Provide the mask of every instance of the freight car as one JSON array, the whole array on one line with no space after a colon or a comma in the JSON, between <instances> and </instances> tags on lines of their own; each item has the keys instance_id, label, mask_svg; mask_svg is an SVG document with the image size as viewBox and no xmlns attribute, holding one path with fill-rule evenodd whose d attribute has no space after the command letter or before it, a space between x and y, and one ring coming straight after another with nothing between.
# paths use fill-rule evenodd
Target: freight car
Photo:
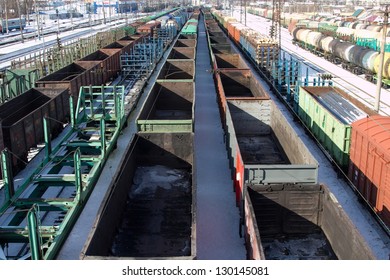
<instances>
[{"instance_id":1,"label":"freight car","mask_svg":"<svg viewBox=\"0 0 390 280\"><path fill-rule=\"evenodd\" d=\"M196 255L196 209L195 205L196 193L196 183L193 177L196 173L193 155L193 133L139 133L134 138L131 146L127 151L122 167L116 174L97 216L96 221L81 254L81 259L194 259Z\"/></svg>"},{"instance_id":2,"label":"freight car","mask_svg":"<svg viewBox=\"0 0 390 280\"><path fill-rule=\"evenodd\" d=\"M360 46L331 37L327 37L318 32L312 31L307 29L295 28L291 33L293 37L293 42L304 48L312 51L319 55L320 55L334 63L341 63L343 68L347 69L356 74L365 74L366 79L370 81L374 81L379 70L380 58L379 52L373 50L362 46ZM382 81L384 85L389 86L390 84L390 55L385 54L384 64L382 75L384 76Z\"/></svg>"},{"instance_id":3,"label":"freight car","mask_svg":"<svg viewBox=\"0 0 390 280\"><path fill-rule=\"evenodd\" d=\"M390 224L388 216L388 200L390 196L384 187L379 187L382 183L373 179L374 169L362 167L367 165L365 159L357 163L361 168L355 166L351 161L350 149L360 149L356 141L361 141L354 137L354 127L365 120L375 119L374 123L378 122L373 111L351 97L340 89L330 86L318 86L310 87L297 85L297 89L291 93L292 97L283 99L291 110L302 122L312 134L328 157L334 162L336 167L347 177L345 173L349 170L349 178L355 190L359 192L359 196L366 201L368 206L379 216L386 232L390 233ZM341 43L339 50L340 56L346 57L349 52L358 47L346 42L342 42L331 37L326 37L309 30L303 30L301 34L304 38L327 46L327 51ZM352 57L363 65L369 65L373 70L378 55L372 49L361 49ZM379 150L388 151L388 146L387 140L377 144L374 136L370 135L367 139L373 146L377 145ZM254 56L247 50L245 45L239 46L250 58L255 67L265 76L263 67L255 61ZM282 81L268 80L275 91L279 91L275 84ZM389 72L387 59L386 55L385 60L384 77ZM354 159L362 157L360 153L353 155ZM298 31L303 29L295 29L293 32L296 37ZM383 135L387 135L386 129L382 130ZM382 124L386 128L386 117ZM386 158L384 151L381 158ZM383 172L381 176L375 173L379 177L384 178ZM374 166L369 162L367 166ZM374 159L378 154L373 154ZM380 188L382 192L377 192ZM311 32L314 36L310 37Z\"/></svg>"},{"instance_id":4,"label":"freight car","mask_svg":"<svg viewBox=\"0 0 390 280\"><path fill-rule=\"evenodd\" d=\"M115 147L118 138L125 121L124 108L124 87L103 87L102 86L81 88L79 101L75 115L71 116L72 120L72 126L59 144L53 150L49 140L46 144L46 152L44 161L37 168L30 177L25 178L22 183L16 188L11 180L4 186L5 200L0 203L0 251L5 259L50 259L54 258L78 216L94 187L96 181L110 153ZM94 102L90 103L93 98ZM13 176L5 176L9 178Z\"/></svg>"},{"instance_id":5,"label":"freight car","mask_svg":"<svg viewBox=\"0 0 390 280\"><path fill-rule=\"evenodd\" d=\"M229 17L224 17L221 13L214 11L213 15L217 20L223 28L230 38L232 38L234 43L250 56L253 61L257 64L259 64L261 68L269 70L272 65L273 61L277 60L279 52L279 49L276 40L266 35L260 33L248 27L243 26L236 23L236 21ZM217 26L213 27L214 29L219 28L217 24Z\"/></svg>"},{"instance_id":6,"label":"freight car","mask_svg":"<svg viewBox=\"0 0 390 280\"><path fill-rule=\"evenodd\" d=\"M33 88L16 98L12 99L8 102L4 103L0 108L0 128L2 136L0 143L0 151L6 148L12 151L12 169L15 174L22 169L23 169L27 161L28 151L39 143L44 142L44 126L42 122L43 118L51 119L49 130L53 138L57 136L62 129L62 124L59 122L64 122L69 119L69 106L68 89L63 89Z\"/></svg>"},{"instance_id":7,"label":"freight car","mask_svg":"<svg viewBox=\"0 0 390 280\"><path fill-rule=\"evenodd\" d=\"M267 186L254 184L247 187L245 195L245 235L248 259L282 259L287 260L295 259L306 260L310 259L325 260L333 259L348 260L371 260L376 258L343 209L325 185L275 185Z\"/></svg>"},{"instance_id":8,"label":"freight car","mask_svg":"<svg viewBox=\"0 0 390 280\"><path fill-rule=\"evenodd\" d=\"M376 116L368 117L357 121L352 124L352 133L351 140L348 176L362 196L373 209L381 218L386 225L390 228L390 169L389 165L390 159L390 117Z\"/></svg>"},{"instance_id":9,"label":"freight car","mask_svg":"<svg viewBox=\"0 0 390 280\"><path fill-rule=\"evenodd\" d=\"M226 144L238 205L243 209L242 214L248 259L373 259L374 257L361 235L354 229L348 217L333 198L325 186L318 185L318 163L273 102L262 90L260 84L256 84L249 69L219 69L216 62L218 55L211 52L221 111L225 113L223 124L227 138ZM328 216L323 218L323 212ZM306 246L309 241L312 246ZM352 233L354 238L350 239Z\"/></svg>"},{"instance_id":10,"label":"freight car","mask_svg":"<svg viewBox=\"0 0 390 280\"><path fill-rule=\"evenodd\" d=\"M119 74L121 70L121 56L130 53L137 45L142 43L144 47L148 46L155 51L157 48L145 42L145 35L134 35L124 37L112 43L85 57L75 61L69 65L51 74L36 81L35 85L39 92L41 87L45 91L53 91L67 92L67 95L72 97L74 106L78 101L79 90L81 86L100 85L105 85L113 81ZM37 119L37 113L42 111L43 106L49 106L41 99L42 103L38 106L39 101L34 99L34 107L23 106L24 114L17 123L19 128L16 130L15 124L7 124L11 117L2 115L1 119L4 119L2 126L2 136L0 149L8 148L14 154L11 166L15 173L19 171L27 162L26 157L31 147L35 147L43 141L42 119ZM56 110L63 112L55 114L51 112L50 115L56 120L51 122L52 126L57 128L52 130L52 137L55 137L64 126L59 123L67 123L72 110L77 108L69 108L68 96L62 102L63 106L53 104L49 105L52 111ZM154 59L158 59L167 46L163 46L162 40L158 39L161 46L160 54L143 51L143 57L150 56L150 66L154 65ZM14 104L27 104L26 98L22 94L14 99ZM187 18L183 10L174 9L177 15L181 15L185 18ZM6 112L5 108L12 105L0 105L0 112ZM164 40L168 39L172 39L173 33L168 37L164 37ZM34 114L34 121L31 121L30 114ZM18 142L11 142L18 138Z\"/></svg>"},{"instance_id":11,"label":"freight car","mask_svg":"<svg viewBox=\"0 0 390 280\"><path fill-rule=\"evenodd\" d=\"M54 258L78 216L93 189L108 156L115 147L117 139L126 122L125 116L131 112L131 107L136 106L137 100L133 102L125 102L125 85L117 86L90 86L81 87L80 92L77 96L77 106L70 106L70 119L71 126L67 133L58 146L52 149L50 142L49 128L45 130L45 156L42 162L32 174L24 183L18 186L14 186L9 166L7 149L2 152L2 170L5 175L5 187L1 189L4 200L0 205L0 254L8 259L50 259ZM191 166L175 156L171 161L165 161L167 165L179 168L178 179L172 183L182 182L183 176L187 174L184 184L187 188L186 192L180 190L175 194L182 194L186 201L189 210L186 214L180 209L184 221L189 223L189 236L183 239L190 249L183 247L185 258L190 257L196 252L192 247L194 243L191 239L192 216ZM106 52L102 51L90 60L77 62L83 65L99 65L103 62L93 60ZM186 139L192 144L193 135L189 132L188 136L179 136L175 138L180 142ZM192 161L192 153L185 144L183 151L188 161ZM162 141L162 145L169 142L157 135L157 141ZM81 68L77 63L70 65L77 70ZM184 231L180 230L176 233L180 236ZM154 51L142 55L153 55ZM27 129L34 128L33 124L29 125ZM176 221L178 214L173 212ZM168 234L175 232L174 227ZM72 77L68 75L64 73L65 77ZM157 151L151 149L152 154ZM103 60L107 59L103 54ZM64 91L68 97L68 91Z\"/></svg>"},{"instance_id":12,"label":"freight car","mask_svg":"<svg viewBox=\"0 0 390 280\"><path fill-rule=\"evenodd\" d=\"M186 80L176 80L172 81L166 80L158 80L150 92L142 108L137 120L137 125L138 131L149 132L164 132L168 131L173 132L192 132L194 120L193 119L195 102L194 98L195 92L194 82Z\"/></svg>"},{"instance_id":13,"label":"freight car","mask_svg":"<svg viewBox=\"0 0 390 280\"><path fill-rule=\"evenodd\" d=\"M195 47L173 47L168 57L168 59L190 59L195 60Z\"/></svg>"},{"instance_id":14,"label":"freight car","mask_svg":"<svg viewBox=\"0 0 390 280\"><path fill-rule=\"evenodd\" d=\"M5 20L7 19L1 19L0 24L0 30L2 34L7 33L7 31L11 31L15 29L18 30L22 29L23 30L26 26L26 19L24 18L21 19L17 18L12 18L12 19Z\"/></svg>"},{"instance_id":15,"label":"freight car","mask_svg":"<svg viewBox=\"0 0 390 280\"><path fill-rule=\"evenodd\" d=\"M351 140L351 134L352 124L356 121L365 117L376 114L373 110L368 108L358 101L352 98L346 93L340 89L333 87L308 87L299 87L298 99L298 115L307 128L313 133L315 137L328 152L335 162L346 171L349 163L349 155Z\"/></svg>"},{"instance_id":16,"label":"freight car","mask_svg":"<svg viewBox=\"0 0 390 280\"><path fill-rule=\"evenodd\" d=\"M195 88L194 84L195 66L194 59L170 59L165 62L158 75L158 79L151 88L139 114L136 119L138 134L135 135L123 161L121 170L118 171L99 212L98 217L81 254L81 259L196 259L196 173L194 161L194 122ZM192 50L196 44L196 38L194 44L190 44L187 48ZM176 55L178 50L173 47L172 51Z\"/></svg>"}]
</instances>

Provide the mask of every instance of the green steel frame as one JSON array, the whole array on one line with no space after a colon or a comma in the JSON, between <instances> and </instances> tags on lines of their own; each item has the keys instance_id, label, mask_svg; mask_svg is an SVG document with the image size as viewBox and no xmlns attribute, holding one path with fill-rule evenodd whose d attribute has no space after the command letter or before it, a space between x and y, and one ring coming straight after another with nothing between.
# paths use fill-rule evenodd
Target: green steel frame
<instances>
[{"instance_id":1,"label":"green steel frame","mask_svg":"<svg viewBox=\"0 0 390 280\"><path fill-rule=\"evenodd\" d=\"M1 155L2 168L6 191L5 201L0 208L0 246L7 249L6 259L19 259L23 258L40 259L53 259L73 225L92 191L110 152L114 149L121 130L125 122L124 105L124 86L90 86L81 88L76 110L72 115L72 126L59 145L52 149L48 132L49 123L45 118L45 158L41 164L25 182L17 188L14 187L11 173L8 167L7 150L3 151Z\"/></svg>"}]
</instances>

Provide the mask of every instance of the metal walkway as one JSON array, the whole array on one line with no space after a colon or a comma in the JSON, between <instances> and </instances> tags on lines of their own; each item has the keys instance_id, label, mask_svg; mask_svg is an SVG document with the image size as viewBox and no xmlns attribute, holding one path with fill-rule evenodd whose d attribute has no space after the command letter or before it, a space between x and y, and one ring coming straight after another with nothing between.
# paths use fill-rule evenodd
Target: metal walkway
<instances>
[{"instance_id":1,"label":"metal walkway","mask_svg":"<svg viewBox=\"0 0 390 280\"><path fill-rule=\"evenodd\" d=\"M196 62L196 72L195 79L196 83L195 130L195 154L197 186L197 259L203 260L220 259L246 259L246 252L243 238L239 237L239 211L235 204L235 198L224 140L224 136L220 118L218 106L216 100L216 91L212 77L209 53L203 17L200 17Z\"/></svg>"}]
</instances>

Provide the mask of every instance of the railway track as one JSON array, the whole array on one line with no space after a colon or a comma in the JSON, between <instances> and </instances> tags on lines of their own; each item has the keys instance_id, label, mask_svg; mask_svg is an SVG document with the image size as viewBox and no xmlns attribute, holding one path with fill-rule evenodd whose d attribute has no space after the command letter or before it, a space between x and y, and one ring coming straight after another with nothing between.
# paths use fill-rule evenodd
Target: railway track
<instances>
[{"instance_id":1,"label":"railway track","mask_svg":"<svg viewBox=\"0 0 390 280\"><path fill-rule=\"evenodd\" d=\"M372 83L343 69L339 66L335 65L330 62L296 46L292 44L292 37L285 28L282 28L282 32L281 43L282 49L292 54L313 71L310 79L317 78L317 74L319 69L324 73L328 73L333 76L332 80L334 84L338 86L342 89L367 106L372 108L375 100L375 94L376 86ZM248 20L248 26L252 27L267 35L271 23L265 19L251 14L247 14ZM380 106L380 113L387 116L390 116L390 92L382 87L381 93L382 91ZM305 69L302 70L302 78L305 78Z\"/></svg>"},{"instance_id":2,"label":"railway track","mask_svg":"<svg viewBox=\"0 0 390 280\"><path fill-rule=\"evenodd\" d=\"M115 42L116 51L107 51L113 55L103 57L104 62L98 62L107 67L107 71L120 65L121 54L133 61L132 57L138 55L137 50L143 50L142 55L149 58L149 70L145 72L137 71L138 64L133 65L135 69L127 71L128 75L118 83L112 86L78 86L71 95L71 100L76 101L77 105L70 108L70 125L66 129L66 134L59 144L52 149L49 122L50 118L44 122L45 132L45 157L36 169L25 178L21 184L14 185L9 162L4 164L8 157L6 149L2 154L2 167L5 185L1 192L0 240L2 244L8 244L0 250L0 256L9 259L53 259L63 243L89 197L110 153L116 146L117 140L122 129L126 123L126 117L135 108L143 86L148 76L176 34L169 26L163 33L163 37L156 38L151 36L151 30L146 34L138 36L134 38L126 37L121 41L124 45ZM120 70L107 73L104 84ZM80 74L88 75L95 72L89 68ZM50 82L45 86L51 88ZM185 18L185 14L179 15Z\"/></svg>"}]
</instances>

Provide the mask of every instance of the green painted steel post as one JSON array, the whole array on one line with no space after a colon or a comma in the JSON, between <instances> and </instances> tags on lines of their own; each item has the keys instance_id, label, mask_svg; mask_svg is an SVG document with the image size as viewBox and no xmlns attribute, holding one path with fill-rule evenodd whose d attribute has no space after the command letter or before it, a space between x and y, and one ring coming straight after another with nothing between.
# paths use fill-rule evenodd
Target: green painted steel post
<instances>
[{"instance_id":1,"label":"green painted steel post","mask_svg":"<svg viewBox=\"0 0 390 280\"><path fill-rule=\"evenodd\" d=\"M100 126L101 142L101 154L102 158L105 158L106 154L106 145L105 128L105 120L103 117L100 121Z\"/></svg>"},{"instance_id":2,"label":"green painted steel post","mask_svg":"<svg viewBox=\"0 0 390 280\"><path fill-rule=\"evenodd\" d=\"M119 104L117 103L119 103L117 97L117 88L115 85L113 91L114 97L113 95L114 103L114 108L115 112L114 112L116 119L118 119L119 113L118 114L119 110L118 112L119 107L118 109Z\"/></svg>"},{"instance_id":3,"label":"green painted steel post","mask_svg":"<svg viewBox=\"0 0 390 280\"><path fill-rule=\"evenodd\" d=\"M105 88L103 84L101 87L101 97L102 101L101 99L102 104L103 118L105 115Z\"/></svg>"},{"instance_id":4,"label":"green painted steel post","mask_svg":"<svg viewBox=\"0 0 390 280\"><path fill-rule=\"evenodd\" d=\"M50 159L50 155L52 151L51 143L50 130L50 126L49 121L45 116L43 119L44 134L45 148L45 158L44 163L46 164L48 163Z\"/></svg>"},{"instance_id":5,"label":"green painted steel post","mask_svg":"<svg viewBox=\"0 0 390 280\"><path fill-rule=\"evenodd\" d=\"M72 128L75 128L76 126L75 115L75 111L73 106L74 102L73 97L71 94L69 98L70 108L70 116Z\"/></svg>"},{"instance_id":6,"label":"green painted steel post","mask_svg":"<svg viewBox=\"0 0 390 280\"><path fill-rule=\"evenodd\" d=\"M93 92L92 85L89 86L90 102L90 112L92 119L94 115L94 111L92 107L93 107ZM86 108L85 94L82 95L84 99L84 105ZM98 70L101 71L103 71L103 69ZM103 84L102 86L102 91L103 89ZM100 74L103 76L103 73ZM80 95L81 97L81 94Z\"/></svg>"},{"instance_id":7,"label":"green painted steel post","mask_svg":"<svg viewBox=\"0 0 390 280\"><path fill-rule=\"evenodd\" d=\"M41 244L40 240L39 225L37 214L36 206L34 204L33 207L29 210L27 215L28 227L28 233L32 260L38 260L42 259Z\"/></svg>"},{"instance_id":8,"label":"green painted steel post","mask_svg":"<svg viewBox=\"0 0 390 280\"><path fill-rule=\"evenodd\" d=\"M81 198L82 186L82 181L81 162L81 156L80 151L81 150L77 149L74 154L74 164L75 180L76 192L76 196L77 202L80 202Z\"/></svg>"},{"instance_id":9,"label":"green painted steel post","mask_svg":"<svg viewBox=\"0 0 390 280\"><path fill-rule=\"evenodd\" d=\"M1 166L3 179L6 192L5 193L6 197L6 201L8 201L14 196L15 192L14 185L14 181L12 173L11 164L10 166L11 161L9 156L8 149L4 149L1 153Z\"/></svg>"}]
</instances>

